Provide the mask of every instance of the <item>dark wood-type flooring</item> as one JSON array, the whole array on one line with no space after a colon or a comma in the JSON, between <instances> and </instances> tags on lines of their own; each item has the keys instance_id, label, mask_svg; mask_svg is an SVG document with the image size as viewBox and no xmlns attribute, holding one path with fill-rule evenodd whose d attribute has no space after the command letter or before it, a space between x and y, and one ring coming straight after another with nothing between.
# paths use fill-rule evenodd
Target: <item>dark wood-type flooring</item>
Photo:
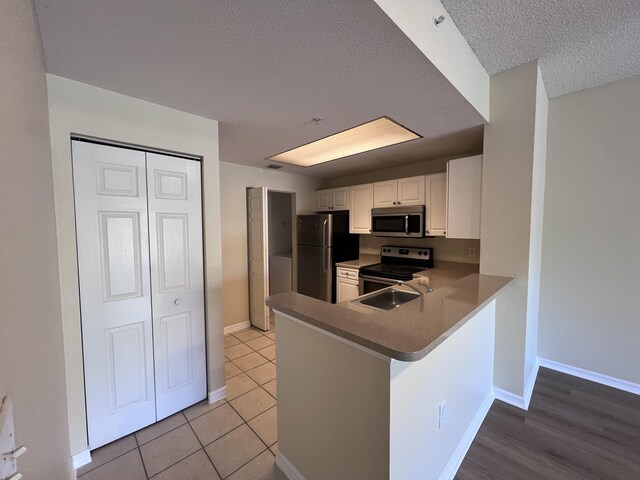
<instances>
[{"instance_id":1,"label":"dark wood-type flooring","mask_svg":"<svg viewBox=\"0 0 640 480\"><path fill-rule=\"evenodd\" d=\"M478 480L482 479L507 480L531 479L576 480L601 479L640 480L640 396L635 395L540 367L529 410L525 411L496 400L490 410L455 478L459 480Z\"/></svg>"}]
</instances>

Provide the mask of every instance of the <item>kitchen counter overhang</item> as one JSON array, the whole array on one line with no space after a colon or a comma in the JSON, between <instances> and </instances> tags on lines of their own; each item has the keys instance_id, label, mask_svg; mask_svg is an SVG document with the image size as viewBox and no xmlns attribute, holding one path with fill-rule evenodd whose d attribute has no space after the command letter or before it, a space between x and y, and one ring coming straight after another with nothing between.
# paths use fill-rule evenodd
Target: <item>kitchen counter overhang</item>
<instances>
[{"instance_id":1,"label":"kitchen counter overhang","mask_svg":"<svg viewBox=\"0 0 640 480\"><path fill-rule=\"evenodd\" d=\"M450 336L499 294L506 287L515 282L513 278L480 274L471 274L449 284L434 289L434 291L386 312L379 312L348 302L332 304L292 292L267 297L266 304L275 310L396 360L411 362L420 360Z\"/></svg>"}]
</instances>

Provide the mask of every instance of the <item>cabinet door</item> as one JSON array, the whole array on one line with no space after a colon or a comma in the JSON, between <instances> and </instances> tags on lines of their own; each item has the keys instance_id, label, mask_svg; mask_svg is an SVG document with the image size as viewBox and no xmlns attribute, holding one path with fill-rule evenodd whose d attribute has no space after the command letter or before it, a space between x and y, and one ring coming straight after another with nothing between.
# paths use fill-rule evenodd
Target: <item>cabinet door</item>
<instances>
[{"instance_id":1,"label":"cabinet door","mask_svg":"<svg viewBox=\"0 0 640 480\"><path fill-rule=\"evenodd\" d=\"M166 155L146 153L150 244L154 354L157 421L164 418L206 398L206 370L202 223L200 162Z\"/></svg>"},{"instance_id":2,"label":"cabinet door","mask_svg":"<svg viewBox=\"0 0 640 480\"><path fill-rule=\"evenodd\" d=\"M447 238L457 238L480 239L480 214L481 192L482 155L452 160L447 163Z\"/></svg>"},{"instance_id":3,"label":"cabinet door","mask_svg":"<svg viewBox=\"0 0 640 480\"><path fill-rule=\"evenodd\" d=\"M398 205L425 205L425 176L417 176L397 180L398 187L397 200Z\"/></svg>"},{"instance_id":4,"label":"cabinet door","mask_svg":"<svg viewBox=\"0 0 640 480\"><path fill-rule=\"evenodd\" d=\"M425 179L426 222L425 230L425 234L429 236L441 236L446 235L447 221L446 209L447 193L447 180L446 173L442 173L427 175Z\"/></svg>"},{"instance_id":5,"label":"cabinet door","mask_svg":"<svg viewBox=\"0 0 640 480\"><path fill-rule=\"evenodd\" d=\"M319 190L316 192L317 196L317 203L316 207L317 211L327 211L331 209L332 203L332 192L331 188L326 190Z\"/></svg>"},{"instance_id":6,"label":"cabinet door","mask_svg":"<svg viewBox=\"0 0 640 480\"><path fill-rule=\"evenodd\" d=\"M72 150L81 315L89 448L94 449L146 426L156 421L152 321L151 285L149 259L149 238L147 216L147 182L144 152L84 142L72 141Z\"/></svg>"},{"instance_id":7,"label":"cabinet door","mask_svg":"<svg viewBox=\"0 0 640 480\"><path fill-rule=\"evenodd\" d=\"M350 214L349 218L350 226L350 233L355 234L369 234L371 227L371 210L373 207L373 184L367 184L350 187Z\"/></svg>"},{"instance_id":8,"label":"cabinet door","mask_svg":"<svg viewBox=\"0 0 640 480\"><path fill-rule=\"evenodd\" d=\"M374 208L389 207L397 205L397 194L398 180L389 180L391 181L377 182L374 185Z\"/></svg>"},{"instance_id":9,"label":"cabinet door","mask_svg":"<svg viewBox=\"0 0 640 480\"><path fill-rule=\"evenodd\" d=\"M357 280L343 279L339 279L337 286L337 295L336 302L347 301L359 297L359 288Z\"/></svg>"},{"instance_id":10,"label":"cabinet door","mask_svg":"<svg viewBox=\"0 0 640 480\"><path fill-rule=\"evenodd\" d=\"M350 187L344 187L332 189L332 197L333 201L331 206L333 207L332 210L349 210L349 201Z\"/></svg>"}]
</instances>

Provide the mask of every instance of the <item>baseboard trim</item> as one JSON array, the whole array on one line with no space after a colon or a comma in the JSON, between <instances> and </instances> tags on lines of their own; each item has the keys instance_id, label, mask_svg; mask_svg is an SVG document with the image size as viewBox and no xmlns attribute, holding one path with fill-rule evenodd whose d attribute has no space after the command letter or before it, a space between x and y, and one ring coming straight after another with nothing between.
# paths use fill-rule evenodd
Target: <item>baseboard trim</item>
<instances>
[{"instance_id":1,"label":"baseboard trim","mask_svg":"<svg viewBox=\"0 0 640 480\"><path fill-rule=\"evenodd\" d=\"M250 328L251 325L249 321L244 321L246 322L242 322L227 326L224 327L224 335L230 334L238 331L243 330Z\"/></svg>"},{"instance_id":2,"label":"baseboard trim","mask_svg":"<svg viewBox=\"0 0 640 480\"><path fill-rule=\"evenodd\" d=\"M73 462L73 466L76 470L85 465L89 464L92 460L90 450L86 450L81 452L77 454L72 457Z\"/></svg>"},{"instance_id":3,"label":"baseboard trim","mask_svg":"<svg viewBox=\"0 0 640 480\"><path fill-rule=\"evenodd\" d=\"M638 384L606 375L580 368L543 358L539 358L539 362L540 366L563 373L577 377L634 394L640 395L640 384Z\"/></svg>"},{"instance_id":4,"label":"baseboard trim","mask_svg":"<svg viewBox=\"0 0 640 480\"><path fill-rule=\"evenodd\" d=\"M534 365L527 380L524 391L524 409L528 410L537 377L540 364L537 357Z\"/></svg>"},{"instance_id":5,"label":"baseboard trim","mask_svg":"<svg viewBox=\"0 0 640 480\"><path fill-rule=\"evenodd\" d=\"M483 400L466 431L448 462L446 467L440 477L440 480L453 480L480 428L494 401L494 392L492 388L487 394Z\"/></svg>"},{"instance_id":6,"label":"baseboard trim","mask_svg":"<svg viewBox=\"0 0 640 480\"><path fill-rule=\"evenodd\" d=\"M226 385L213 391L210 391L208 395L208 404L212 404L222 399L226 398L228 394L228 390L226 386Z\"/></svg>"},{"instance_id":7,"label":"baseboard trim","mask_svg":"<svg viewBox=\"0 0 640 480\"><path fill-rule=\"evenodd\" d=\"M277 466L289 480L306 480L303 476L297 469L284 455L279 449L276 453L275 461Z\"/></svg>"},{"instance_id":8,"label":"baseboard trim","mask_svg":"<svg viewBox=\"0 0 640 480\"><path fill-rule=\"evenodd\" d=\"M521 409L526 411L529 407L530 402L538 372L540 364L538 359L537 359L527 380L524 390L524 395L520 396L494 386L494 394L496 399Z\"/></svg>"}]
</instances>

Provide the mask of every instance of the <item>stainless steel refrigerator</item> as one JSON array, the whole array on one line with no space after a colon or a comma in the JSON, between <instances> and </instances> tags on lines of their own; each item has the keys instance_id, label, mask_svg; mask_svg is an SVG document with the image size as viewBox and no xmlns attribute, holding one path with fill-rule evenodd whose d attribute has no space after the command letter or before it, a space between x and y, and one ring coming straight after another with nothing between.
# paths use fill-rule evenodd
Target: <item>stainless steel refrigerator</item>
<instances>
[{"instance_id":1,"label":"stainless steel refrigerator","mask_svg":"<svg viewBox=\"0 0 640 480\"><path fill-rule=\"evenodd\" d=\"M358 259L359 253L359 235L349 234L349 219L348 212L337 212L329 214L301 215L297 216L297 277L298 293L330 302L335 303L336 297L336 262Z\"/></svg>"}]
</instances>

